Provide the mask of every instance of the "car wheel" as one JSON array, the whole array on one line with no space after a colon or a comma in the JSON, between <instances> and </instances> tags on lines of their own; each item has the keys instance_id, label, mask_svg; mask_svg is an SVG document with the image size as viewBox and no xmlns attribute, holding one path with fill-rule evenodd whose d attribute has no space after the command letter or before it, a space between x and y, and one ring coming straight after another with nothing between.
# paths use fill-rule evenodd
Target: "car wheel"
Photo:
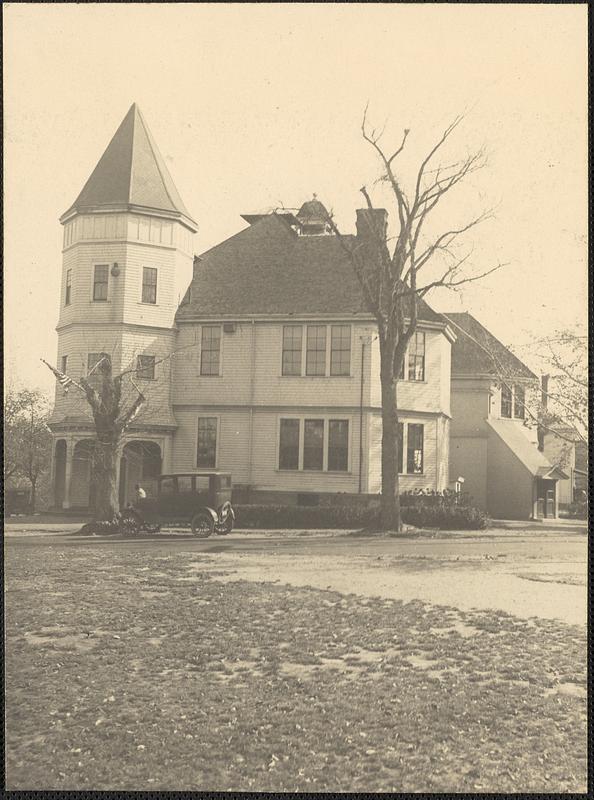
<instances>
[{"instance_id":1,"label":"car wheel","mask_svg":"<svg viewBox=\"0 0 594 800\"><path fill-rule=\"evenodd\" d=\"M214 532L214 522L211 515L206 512L199 512L191 519L191 528L193 535L199 538L207 538Z\"/></svg>"},{"instance_id":2,"label":"car wheel","mask_svg":"<svg viewBox=\"0 0 594 800\"><path fill-rule=\"evenodd\" d=\"M228 500L221 508L219 511L219 518L223 521L219 524L217 532L221 535L229 534L233 530L235 518L235 516L231 505Z\"/></svg>"}]
</instances>

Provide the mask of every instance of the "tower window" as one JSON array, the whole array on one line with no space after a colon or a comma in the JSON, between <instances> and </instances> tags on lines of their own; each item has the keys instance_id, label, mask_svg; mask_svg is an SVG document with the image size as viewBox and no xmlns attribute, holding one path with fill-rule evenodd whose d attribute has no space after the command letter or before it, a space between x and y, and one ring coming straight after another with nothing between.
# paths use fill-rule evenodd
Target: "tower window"
<instances>
[{"instance_id":1,"label":"tower window","mask_svg":"<svg viewBox=\"0 0 594 800\"><path fill-rule=\"evenodd\" d=\"M108 265L96 265L94 269L93 297L93 301L107 301L108 289L108 272L109 268Z\"/></svg>"},{"instance_id":2,"label":"tower window","mask_svg":"<svg viewBox=\"0 0 594 800\"><path fill-rule=\"evenodd\" d=\"M72 269L68 269L66 272L65 298L65 305L69 305L71 302L72 275Z\"/></svg>"},{"instance_id":3,"label":"tower window","mask_svg":"<svg viewBox=\"0 0 594 800\"><path fill-rule=\"evenodd\" d=\"M408 380L413 381L424 381L425 375L425 333L421 331L416 331L409 346L408 369Z\"/></svg>"},{"instance_id":4,"label":"tower window","mask_svg":"<svg viewBox=\"0 0 594 800\"><path fill-rule=\"evenodd\" d=\"M156 304L157 300L157 268L144 267L143 270L142 298L142 302L145 303Z\"/></svg>"},{"instance_id":5,"label":"tower window","mask_svg":"<svg viewBox=\"0 0 594 800\"><path fill-rule=\"evenodd\" d=\"M137 358L137 377L146 380L155 380L155 355L139 355Z\"/></svg>"},{"instance_id":6,"label":"tower window","mask_svg":"<svg viewBox=\"0 0 594 800\"><path fill-rule=\"evenodd\" d=\"M61 372L65 374L66 372L67 374L68 357L67 355L63 355L61 358Z\"/></svg>"}]
</instances>

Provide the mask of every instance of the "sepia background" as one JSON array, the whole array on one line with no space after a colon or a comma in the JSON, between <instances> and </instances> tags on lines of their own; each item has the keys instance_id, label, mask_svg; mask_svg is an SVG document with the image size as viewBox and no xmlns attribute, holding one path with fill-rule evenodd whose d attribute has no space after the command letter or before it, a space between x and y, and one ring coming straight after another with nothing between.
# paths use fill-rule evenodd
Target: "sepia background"
<instances>
[{"instance_id":1,"label":"sepia background","mask_svg":"<svg viewBox=\"0 0 594 800\"><path fill-rule=\"evenodd\" d=\"M5 381L53 391L54 379L38 358L55 361L62 231L57 218L71 205L132 102L139 103L184 201L200 227L195 243L198 254L246 226L239 214L279 206L298 207L315 192L333 212L342 231L354 230L355 209L364 203L358 189L366 183L378 205L389 201L375 185L379 167L359 128L366 103L371 121L385 129L385 142L399 142L404 128L412 129L402 161L403 174L425 154L456 115L467 114L449 146L453 158L485 145L490 164L447 202L447 221L462 221L478 209L496 207L496 217L472 231L473 263L478 272L503 262L503 269L455 294L429 296L437 311L468 310L505 343L517 345L586 320L587 140L586 5L570 5L156 4L8 4L4 6L5 304Z\"/></svg>"}]
</instances>

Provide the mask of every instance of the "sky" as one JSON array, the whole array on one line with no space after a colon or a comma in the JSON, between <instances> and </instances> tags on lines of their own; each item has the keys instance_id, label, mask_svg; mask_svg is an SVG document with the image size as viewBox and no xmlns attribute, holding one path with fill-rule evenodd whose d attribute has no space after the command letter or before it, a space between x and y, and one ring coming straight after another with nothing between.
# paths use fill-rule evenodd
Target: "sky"
<instances>
[{"instance_id":1,"label":"sky","mask_svg":"<svg viewBox=\"0 0 594 800\"><path fill-rule=\"evenodd\" d=\"M406 148L398 158L397 173L406 182L448 124L460 113L465 116L443 152L444 163L485 147L488 165L447 198L433 222L435 234L492 207L496 216L470 231L467 240L470 274L503 264L495 273L456 292L436 292L427 298L437 311L469 311L505 343L519 347L553 331L587 321L587 9L585 5L503 4L9 4L4 4L4 311L5 383L53 391L54 379L38 359L56 361L62 230L57 218L72 204L133 101L138 103L189 211L200 225L194 248L199 254L246 226L239 214L282 206L298 207L314 193L333 211L340 230L354 232L355 210L364 204L359 188L367 185L376 205L385 205L394 220L395 208L387 191L374 184L379 174L377 159L360 134L365 105L372 125L385 128L382 140L388 150L410 128Z\"/></svg>"}]
</instances>

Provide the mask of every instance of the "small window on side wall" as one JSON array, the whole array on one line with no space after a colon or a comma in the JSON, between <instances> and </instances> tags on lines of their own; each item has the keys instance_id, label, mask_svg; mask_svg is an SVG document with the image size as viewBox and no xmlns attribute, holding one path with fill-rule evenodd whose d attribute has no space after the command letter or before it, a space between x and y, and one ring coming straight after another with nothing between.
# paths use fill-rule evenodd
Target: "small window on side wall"
<instances>
[{"instance_id":1,"label":"small window on side wall","mask_svg":"<svg viewBox=\"0 0 594 800\"><path fill-rule=\"evenodd\" d=\"M525 391L524 387L520 385L516 385L514 388L514 418L525 419Z\"/></svg>"},{"instance_id":2,"label":"small window on side wall","mask_svg":"<svg viewBox=\"0 0 594 800\"><path fill-rule=\"evenodd\" d=\"M72 285L72 269L68 269L66 273L65 296L65 305L69 305L71 303Z\"/></svg>"},{"instance_id":3,"label":"small window on side wall","mask_svg":"<svg viewBox=\"0 0 594 800\"><path fill-rule=\"evenodd\" d=\"M155 355L139 355L137 358L137 367L136 374L139 379L148 380L155 380Z\"/></svg>"},{"instance_id":4,"label":"small window on side wall","mask_svg":"<svg viewBox=\"0 0 594 800\"><path fill-rule=\"evenodd\" d=\"M214 469L216 465L217 437L217 417L199 417L198 422L197 451L197 467Z\"/></svg>"},{"instance_id":5,"label":"small window on side wall","mask_svg":"<svg viewBox=\"0 0 594 800\"><path fill-rule=\"evenodd\" d=\"M407 454L407 473L412 474L422 474L423 468L424 426L421 424L408 424L408 431Z\"/></svg>"},{"instance_id":6,"label":"small window on side wall","mask_svg":"<svg viewBox=\"0 0 594 800\"><path fill-rule=\"evenodd\" d=\"M510 386L506 385L502 385L501 390L501 416L505 418L512 418L512 390Z\"/></svg>"},{"instance_id":7,"label":"small window on side wall","mask_svg":"<svg viewBox=\"0 0 594 800\"><path fill-rule=\"evenodd\" d=\"M201 350L200 373L203 376L218 376L220 373L220 354L221 332L220 325L208 325L202 327L201 340Z\"/></svg>"}]
</instances>

